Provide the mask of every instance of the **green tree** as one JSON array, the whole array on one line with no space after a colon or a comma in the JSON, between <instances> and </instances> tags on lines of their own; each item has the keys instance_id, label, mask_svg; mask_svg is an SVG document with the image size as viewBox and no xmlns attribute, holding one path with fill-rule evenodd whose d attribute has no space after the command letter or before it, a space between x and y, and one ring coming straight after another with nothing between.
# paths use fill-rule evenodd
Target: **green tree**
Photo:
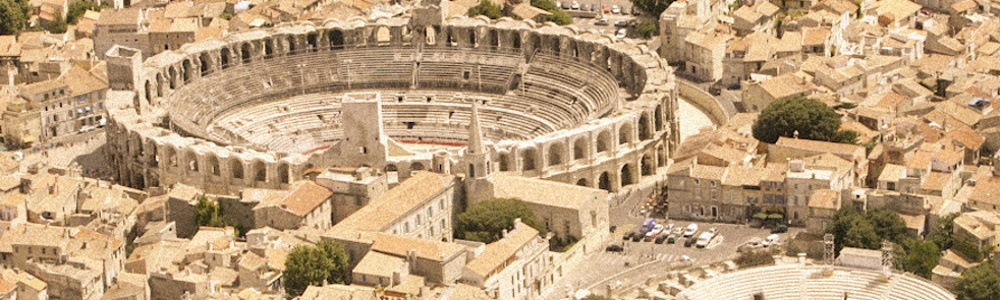
<instances>
[{"instance_id":1,"label":"green tree","mask_svg":"<svg viewBox=\"0 0 1000 300\"><path fill-rule=\"evenodd\" d=\"M898 213L889 210L881 209L872 209L865 212L864 217L872 226L879 239L885 239L900 244L908 237L905 223Z\"/></svg>"},{"instance_id":2,"label":"green tree","mask_svg":"<svg viewBox=\"0 0 1000 300\"><path fill-rule=\"evenodd\" d=\"M674 1L672 0L631 0L634 6L648 13L653 16L660 16L665 9Z\"/></svg>"},{"instance_id":3,"label":"green tree","mask_svg":"<svg viewBox=\"0 0 1000 300\"><path fill-rule=\"evenodd\" d=\"M860 219L862 219L861 215L857 213L853 208L845 207L840 209L836 215L835 215L833 223L827 228L826 232L834 235L835 241L835 252L839 254L840 250L844 247L844 239L849 229Z\"/></svg>"},{"instance_id":4,"label":"green tree","mask_svg":"<svg viewBox=\"0 0 1000 300\"><path fill-rule=\"evenodd\" d=\"M776 263L773 257L768 251L748 251L740 254L734 261L740 268L742 268L765 265L770 265Z\"/></svg>"},{"instance_id":5,"label":"green tree","mask_svg":"<svg viewBox=\"0 0 1000 300\"><path fill-rule=\"evenodd\" d=\"M57 15L53 21L49 22L43 22L42 28L52 33L65 33L67 29L67 24L61 15Z\"/></svg>"},{"instance_id":6,"label":"green tree","mask_svg":"<svg viewBox=\"0 0 1000 300\"><path fill-rule=\"evenodd\" d=\"M960 300L1000 300L1000 277L991 266L991 262L984 262L963 272L956 284L955 288L956 294Z\"/></svg>"},{"instance_id":7,"label":"green tree","mask_svg":"<svg viewBox=\"0 0 1000 300\"><path fill-rule=\"evenodd\" d=\"M16 35L26 26L29 15L30 17L31 7L27 0L0 0L0 35Z\"/></svg>"},{"instance_id":8,"label":"green tree","mask_svg":"<svg viewBox=\"0 0 1000 300\"><path fill-rule=\"evenodd\" d=\"M555 23L559 25L567 25L572 23L572 17L567 13L557 6L553 0L531 0L531 5L547 11L553 15L548 16L548 20Z\"/></svg>"},{"instance_id":9,"label":"green tree","mask_svg":"<svg viewBox=\"0 0 1000 300\"><path fill-rule=\"evenodd\" d=\"M844 246L851 247L855 247L867 249L878 249L880 246L880 239L872 225L866 220L862 218L856 218L853 222L843 239Z\"/></svg>"},{"instance_id":10,"label":"green tree","mask_svg":"<svg viewBox=\"0 0 1000 300\"><path fill-rule=\"evenodd\" d=\"M858 144L860 139L860 135L858 132L851 130L840 130L835 133L832 141L839 143L850 144Z\"/></svg>"},{"instance_id":11,"label":"green tree","mask_svg":"<svg viewBox=\"0 0 1000 300\"><path fill-rule=\"evenodd\" d=\"M522 222L536 229L542 234L546 232L545 227L540 224L531 210L523 201L516 199L495 198L472 205L464 212L456 216L454 223L454 238L490 243L500 239L503 230L513 228L514 220L520 218Z\"/></svg>"},{"instance_id":12,"label":"green tree","mask_svg":"<svg viewBox=\"0 0 1000 300\"><path fill-rule=\"evenodd\" d=\"M297 246L289 253L285 263L285 270L283 274L284 287L287 293L293 297L301 295L309 285L321 285L325 282L330 283L346 283L350 265L350 257L346 250L338 243L331 241L323 241L315 246Z\"/></svg>"},{"instance_id":13,"label":"green tree","mask_svg":"<svg viewBox=\"0 0 1000 300\"><path fill-rule=\"evenodd\" d=\"M647 20L639 23L635 28L635 29L639 36L647 39L652 37L655 33L656 29L656 23L653 21Z\"/></svg>"},{"instance_id":14,"label":"green tree","mask_svg":"<svg viewBox=\"0 0 1000 300\"><path fill-rule=\"evenodd\" d=\"M480 0L479 5L469 8L468 15L471 17L482 15L486 16L491 19L497 19L503 16L502 10L500 6L490 1L486 0Z\"/></svg>"},{"instance_id":15,"label":"green tree","mask_svg":"<svg viewBox=\"0 0 1000 300\"><path fill-rule=\"evenodd\" d=\"M938 246L938 248L943 250L952 248L953 242L953 220L961 214L959 213L953 213L939 219L937 226L931 229L931 230L926 239L933 242Z\"/></svg>"},{"instance_id":16,"label":"green tree","mask_svg":"<svg viewBox=\"0 0 1000 300\"><path fill-rule=\"evenodd\" d=\"M762 112L752 127L753 136L757 139L769 143L775 143L780 136L793 137L796 131L800 138L825 141L833 141L841 124L840 117L832 108L817 100L801 97L789 97L776 100L767 106Z\"/></svg>"},{"instance_id":17,"label":"green tree","mask_svg":"<svg viewBox=\"0 0 1000 300\"><path fill-rule=\"evenodd\" d=\"M77 24L82 16L89 10L99 11L104 8L107 7L106 4L98 5L93 2L82 0L74 0L69 6L67 12L67 16L66 21L70 24Z\"/></svg>"},{"instance_id":18,"label":"green tree","mask_svg":"<svg viewBox=\"0 0 1000 300\"><path fill-rule=\"evenodd\" d=\"M918 239L908 237L903 241L899 250L895 253L897 268L905 271L910 272L925 278L930 279L932 270L938 263L940 251L936 244L930 241L922 241Z\"/></svg>"}]
</instances>

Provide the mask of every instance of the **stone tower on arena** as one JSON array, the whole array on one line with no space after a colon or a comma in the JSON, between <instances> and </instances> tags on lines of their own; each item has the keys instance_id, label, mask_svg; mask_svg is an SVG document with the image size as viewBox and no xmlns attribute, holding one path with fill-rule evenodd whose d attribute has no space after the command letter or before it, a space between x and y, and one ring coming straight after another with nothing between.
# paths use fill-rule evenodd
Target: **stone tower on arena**
<instances>
[{"instance_id":1,"label":"stone tower on arena","mask_svg":"<svg viewBox=\"0 0 1000 300\"><path fill-rule=\"evenodd\" d=\"M336 145L326 152L327 158L333 165L342 166L366 166L381 169L385 166L388 156L387 148L388 138L384 131L382 119L382 108L380 100L380 94L376 92L368 93L350 93L345 95L342 102L342 108L341 121L344 128L344 138Z\"/></svg>"},{"instance_id":2,"label":"stone tower on arena","mask_svg":"<svg viewBox=\"0 0 1000 300\"><path fill-rule=\"evenodd\" d=\"M463 167L466 177L465 184L466 192L471 203L490 198L493 194L493 188L489 178L493 171L493 167L490 163L490 153L484 142L481 127L479 112L479 102L484 100L472 98L471 101L471 118L469 128L469 136L468 145L462 156Z\"/></svg>"}]
</instances>

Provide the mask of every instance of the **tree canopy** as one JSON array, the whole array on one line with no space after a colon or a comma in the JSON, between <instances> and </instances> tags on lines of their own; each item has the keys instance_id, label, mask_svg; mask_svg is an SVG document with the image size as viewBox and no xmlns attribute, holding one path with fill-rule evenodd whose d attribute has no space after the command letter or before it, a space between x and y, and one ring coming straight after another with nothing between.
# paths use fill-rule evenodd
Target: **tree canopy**
<instances>
[{"instance_id":1,"label":"tree canopy","mask_svg":"<svg viewBox=\"0 0 1000 300\"><path fill-rule=\"evenodd\" d=\"M955 288L956 294L960 300L1000 300L1000 277L992 267L989 261L980 264L963 272L956 284Z\"/></svg>"},{"instance_id":2,"label":"tree canopy","mask_svg":"<svg viewBox=\"0 0 1000 300\"><path fill-rule=\"evenodd\" d=\"M479 4L473 7L469 8L468 15L471 17L482 15L486 16L491 19L497 19L503 16L502 10L500 6L490 1L486 0L480 0Z\"/></svg>"},{"instance_id":3,"label":"tree canopy","mask_svg":"<svg viewBox=\"0 0 1000 300\"><path fill-rule=\"evenodd\" d=\"M953 244L953 225L954 219L960 215L960 213L953 213L940 219L936 227L931 229L926 239L933 242L938 246L938 248L943 250L951 248Z\"/></svg>"},{"instance_id":4,"label":"tree canopy","mask_svg":"<svg viewBox=\"0 0 1000 300\"><path fill-rule=\"evenodd\" d=\"M330 283L347 283L350 265L350 257L346 250L338 243L331 241L323 241L314 246L297 246L288 254L285 264L285 270L283 274L284 287L287 293L293 297L301 295L309 285L321 285L325 282Z\"/></svg>"},{"instance_id":5,"label":"tree canopy","mask_svg":"<svg viewBox=\"0 0 1000 300\"><path fill-rule=\"evenodd\" d=\"M775 143L781 137L794 137L797 131L799 138L814 140L850 143L857 143L858 133L850 131L838 131L841 124L840 117L834 110L818 100L801 97L789 97L776 100L768 105L762 112L752 127L753 136L757 139L769 143Z\"/></svg>"},{"instance_id":6,"label":"tree canopy","mask_svg":"<svg viewBox=\"0 0 1000 300\"><path fill-rule=\"evenodd\" d=\"M75 0L68 6L66 21L70 24L77 24L82 16L89 10L99 11L107 6L107 4L103 4L99 5L94 2L83 0Z\"/></svg>"},{"instance_id":7,"label":"tree canopy","mask_svg":"<svg viewBox=\"0 0 1000 300\"><path fill-rule=\"evenodd\" d=\"M652 37L656 31L657 26L656 22L650 20L646 20L639 23L635 28L636 32L643 38L647 38L647 39Z\"/></svg>"},{"instance_id":8,"label":"tree canopy","mask_svg":"<svg viewBox=\"0 0 1000 300\"><path fill-rule=\"evenodd\" d=\"M553 0L531 0L531 5L542 9L548 11L553 15L548 16L548 20L555 23L559 25L568 25L572 23L572 17L566 12L557 6Z\"/></svg>"},{"instance_id":9,"label":"tree canopy","mask_svg":"<svg viewBox=\"0 0 1000 300\"><path fill-rule=\"evenodd\" d=\"M31 6L27 0L0 0L0 35L16 35L26 26L31 10Z\"/></svg>"},{"instance_id":10,"label":"tree canopy","mask_svg":"<svg viewBox=\"0 0 1000 300\"><path fill-rule=\"evenodd\" d=\"M522 201L518 199L495 198L472 205L464 212L456 216L454 223L454 238L489 243L500 240L503 230L513 228L515 219L520 218L523 223L534 228L543 234L548 231L539 223L531 209Z\"/></svg>"},{"instance_id":11,"label":"tree canopy","mask_svg":"<svg viewBox=\"0 0 1000 300\"><path fill-rule=\"evenodd\" d=\"M878 249L882 240L887 240L897 243L901 243L908 237L912 237L907 233L904 221L896 212L880 209L871 209L862 214L849 207L844 207L836 214L833 223L827 228L827 232L834 234L837 254L844 247L855 247L869 249Z\"/></svg>"},{"instance_id":12,"label":"tree canopy","mask_svg":"<svg viewBox=\"0 0 1000 300\"><path fill-rule=\"evenodd\" d=\"M931 272L938 262L940 251L937 245L931 241L924 241L914 238L906 238L901 245L896 247L895 256L895 262L898 268L925 278L930 279L932 274Z\"/></svg>"},{"instance_id":13,"label":"tree canopy","mask_svg":"<svg viewBox=\"0 0 1000 300\"><path fill-rule=\"evenodd\" d=\"M630 0L634 5L640 9L658 18L662 13L674 0Z\"/></svg>"}]
</instances>

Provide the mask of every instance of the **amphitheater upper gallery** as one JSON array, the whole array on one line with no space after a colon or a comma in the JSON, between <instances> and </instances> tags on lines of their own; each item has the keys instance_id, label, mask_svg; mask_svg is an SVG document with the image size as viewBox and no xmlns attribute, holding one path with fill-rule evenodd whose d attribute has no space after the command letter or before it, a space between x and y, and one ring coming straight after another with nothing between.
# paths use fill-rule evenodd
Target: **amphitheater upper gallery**
<instances>
[{"instance_id":1,"label":"amphitheater upper gallery","mask_svg":"<svg viewBox=\"0 0 1000 300\"><path fill-rule=\"evenodd\" d=\"M294 23L198 42L142 60L139 51L119 46L108 51L110 82L108 145L115 176L123 183L138 188L186 183L214 193L234 193L245 187L282 188L320 166L368 166L396 173L403 180L413 171L427 169L451 171L475 177L476 164L468 162L471 156L483 156L484 172L504 171L614 191L656 173L656 168L667 164L668 152L678 143L676 110L677 99L672 72L664 60L644 47L592 31L526 21L462 17L444 18L437 7L417 7L411 17ZM484 137L482 154L467 146L474 130Z\"/></svg>"}]
</instances>

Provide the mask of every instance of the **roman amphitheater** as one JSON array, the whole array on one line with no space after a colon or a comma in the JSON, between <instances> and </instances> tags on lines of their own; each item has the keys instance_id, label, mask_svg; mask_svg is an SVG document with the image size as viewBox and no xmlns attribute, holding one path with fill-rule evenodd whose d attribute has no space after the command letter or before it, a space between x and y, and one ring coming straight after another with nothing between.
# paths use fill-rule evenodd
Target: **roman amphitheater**
<instances>
[{"instance_id":1,"label":"roman amphitheater","mask_svg":"<svg viewBox=\"0 0 1000 300\"><path fill-rule=\"evenodd\" d=\"M110 82L115 91L107 102L109 112L108 141L110 161L121 183L140 188L185 183L216 193L233 193L245 187L283 188L318 167L368 165L405 178L413 171L427 169L456 172L475 178L474 164L462 164L473 129L485 136L486 169L543 178L614 191L652 175L668 162L668 153L678 144L677 97L672 69L655 52L627 41L617 41L606 34L526 21L462 17L444 18L437 7L416 7L412 17L293 23L190 44L143 60L135 50L118 47L109 51Z\"/></svg>"}]
</instances>

